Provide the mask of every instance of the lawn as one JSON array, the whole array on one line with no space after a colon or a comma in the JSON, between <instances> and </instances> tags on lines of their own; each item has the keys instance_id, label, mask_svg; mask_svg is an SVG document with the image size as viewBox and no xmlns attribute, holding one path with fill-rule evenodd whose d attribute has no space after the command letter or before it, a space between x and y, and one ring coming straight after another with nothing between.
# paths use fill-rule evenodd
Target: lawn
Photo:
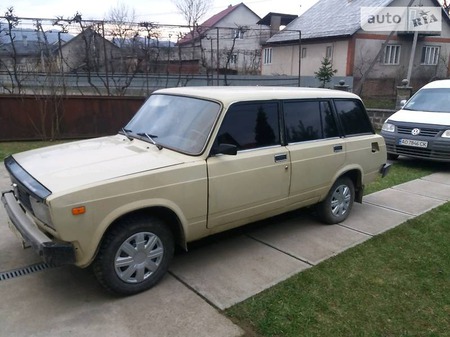
<instances>
[{"instance_id":1,"label":"lawn","mask_svg":"<svg viewBox=\"0 0 450 337\"><path fill-rule=\"evenodd\" d=\"M295 276L227 310L226 314L241 326L247 329L250 336L448 336L450 328L450 246L447 241L450 236L450 202L364 243Z\"/></svg>"}]
</instances>

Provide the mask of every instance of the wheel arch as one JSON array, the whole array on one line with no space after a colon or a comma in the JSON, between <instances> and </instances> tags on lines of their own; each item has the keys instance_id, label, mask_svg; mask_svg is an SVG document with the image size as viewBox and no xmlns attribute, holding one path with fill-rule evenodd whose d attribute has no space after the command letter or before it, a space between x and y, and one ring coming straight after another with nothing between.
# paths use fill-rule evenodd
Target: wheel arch
<instances>
[{"instance_id":1,"label":"wheel arch","mask_svg":"<svg viewBox=\"0 0 450 337\"><path fill-rule=\"evenodd\" d=\"M93 240L93 242L97 242L93 253L88 260L80 266L84 267L92 263L96 257L106 235L122 222L125 218L142 217L156 217L162 220L169 228L173 236L175 244L187 251L187 245L183 223L176 211L166 206L157 206L155 205L131 210L121 214L112 220L109 225L105 226L103 231L99 234L100 236L99 240Z\"/></svg>"},{"instance_id":2,"label":"wheel arch","mask_svg":"<svg viewBox=\"0 0 450 337\"><path fill-rule=\"evenodd\" d=\"M362 180L362 174L361 169L357 168L353 168L341 174L336 180L340 178L341 177L348 177L353 183L355 191L355 201L362 204L362 200L364 191L364 186Z\"/></svg>"}]
</instances>

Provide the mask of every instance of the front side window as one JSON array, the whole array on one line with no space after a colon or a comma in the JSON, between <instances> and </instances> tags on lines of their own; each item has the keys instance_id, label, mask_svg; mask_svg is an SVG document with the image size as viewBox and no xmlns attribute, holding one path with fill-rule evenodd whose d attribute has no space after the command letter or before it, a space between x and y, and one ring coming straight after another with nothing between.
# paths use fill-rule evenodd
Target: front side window
<instances>
[{"instance_id":1,"label":"front side window","mask_svg":"<svg viewBox=\"0 0 450 337\"><path fill-rule=\"evenodd\" d=\"M398 65L400 60L400 54L401 46L399 45L386 45L385 50L384 56L383 63L387 65Z\"/></svg>"},{"instance_id":2,"label":"front side window","mask_svg":"<svg viewBox=\"0 0 450 337\"><path fill-rule=\"evenodd\" d=\"M277 103L271 102L265 102L261 103L241 103L235 104L229 108L223 121L218 134L215 145L224 144L236 145L238 150L245 150L269 146L278 145L280 144L279 124Z\"/></svg>"},{"instance_id":3,"label":"front side window","mask_svg":"<svg viewBox=\"0 0 450 337\"><path fill-rule=\"evenodd\" d=\"M356 135L360 134L373 133L373 128L369 118L366 112L364 107L360 101L356 100L350 100L341 99L335 100L335 104L336 110L342 125L345 135Z\"/></svg>"},{"instance_id":4,"label":"front side window","mask_svg":"<svg viewBox=\"0 0 450 337\"><path fill-rule=\"evenodd\" d=\"M293 143L312 140L335 137L339 136L336 124L329 101L295 101L283 103L284 117L286 128L286 137L288 143Z\"/></svg>"},{"instance_id":5,"label":"front side window","mask_svg":"<svg viewBox=\"0 0 450 337\"><path fill-rule=\"evenodd\" d=\"M221 107L218 103L206 100L189 97L161 94L155 94L150 96L146 102L122 131L131 137L137 137L145 141L185 153L196 155L202 152L220 111Z\"/></svg>"},{"instance_id":6,"label":"front side window","mask_svg":"<svg viewBox=\"0 0 450 337\"><path fill-rule=\"evenodd\" d=\"M424 65L437 65L439 60L439 56L440 48L437 46L424 46L422 49L421 60L421 64Z\"/></svg>"}]
</instances>

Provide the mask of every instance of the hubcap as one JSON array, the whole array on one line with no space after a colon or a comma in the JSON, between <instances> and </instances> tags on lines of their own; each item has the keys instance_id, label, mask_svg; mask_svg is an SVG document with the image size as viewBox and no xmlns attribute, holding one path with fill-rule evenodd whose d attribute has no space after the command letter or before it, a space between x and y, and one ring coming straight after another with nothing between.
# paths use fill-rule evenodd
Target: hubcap
<instances>
[{"instance_id":1,"label":"hubcap","mask_svg":"<svg viewBox=\"0 0 450 337\"><path fill-rule=\"evenodd\" d=\"M144 281L154 273L158 269L164 254L164 250L163 245L159 237L152 233L148 232L141 232L132 235L126 240L122 244L119 248L115 256L114 265L116 273L121 280L127 283L138 283Z\"/></svg>"},{"instance_id":2,"label":"hubcap","mask_svg":"<svg viewBox=\"0 0 450 337\"><path fill-rule=\"evenodd\" d=\"M345 185L339 185L335 190L332 196L331 201L331 210L334 216L341 216L345 214L348 210L351 200L351 191L349 187Z\"/></svg>"}]
</instances>

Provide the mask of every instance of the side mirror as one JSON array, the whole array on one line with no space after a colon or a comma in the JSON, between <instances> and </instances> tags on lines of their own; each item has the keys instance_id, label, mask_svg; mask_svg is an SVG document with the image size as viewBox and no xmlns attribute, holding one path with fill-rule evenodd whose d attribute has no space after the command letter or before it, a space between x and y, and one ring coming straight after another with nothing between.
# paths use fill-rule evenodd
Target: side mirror
<instances>
[{"instance_id":1,"label":"side mirror","mask_svg":"<svg viewBox=\"0 0 450 337\"><path fill-rule=\"evenodd\" d=\"M407 101L408 100L401 100L400 102L400 106L402 109L405 105Z\"/></svg>"},{"instance_id":2,"label":"side mirror","mask_svg":"<svg viewBox=\"0 0 450 337\"><path fill-rule=\"evenodd\" d=\"M213 148L211 154L214 155L218 154L229 155L236 155L237 153L237 146L232 144L227 144L223 143L221 144L220 144L216 147Z\"/></svg>"}]
</instances>

